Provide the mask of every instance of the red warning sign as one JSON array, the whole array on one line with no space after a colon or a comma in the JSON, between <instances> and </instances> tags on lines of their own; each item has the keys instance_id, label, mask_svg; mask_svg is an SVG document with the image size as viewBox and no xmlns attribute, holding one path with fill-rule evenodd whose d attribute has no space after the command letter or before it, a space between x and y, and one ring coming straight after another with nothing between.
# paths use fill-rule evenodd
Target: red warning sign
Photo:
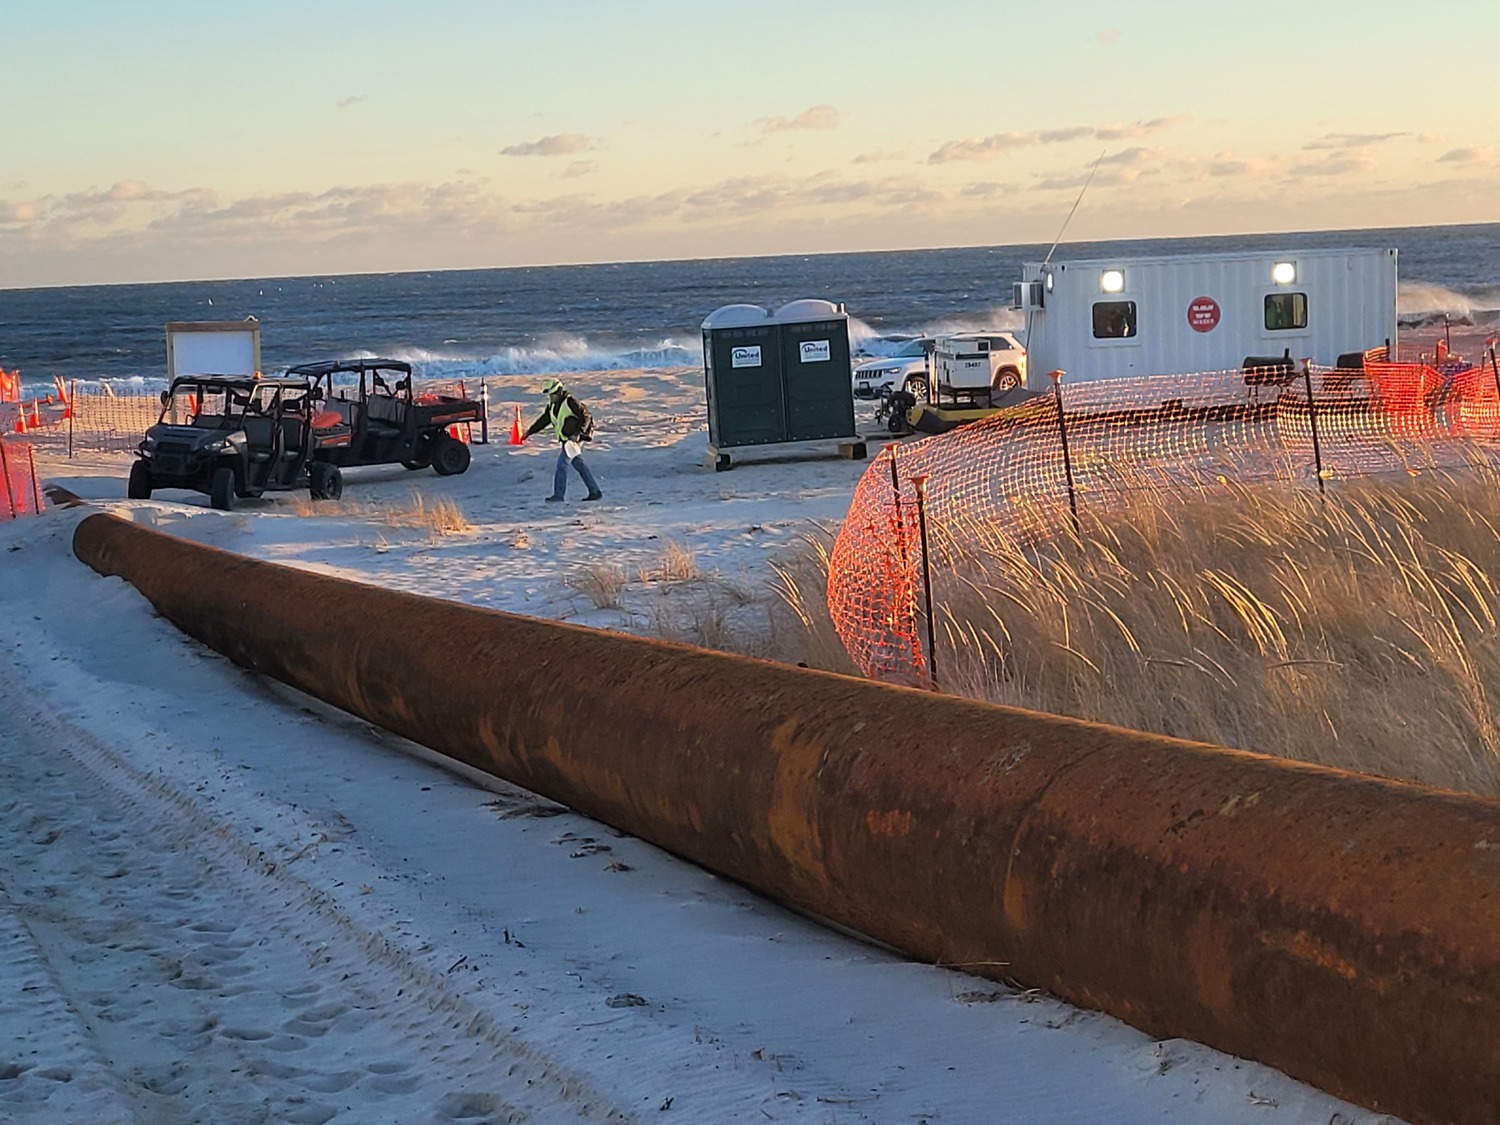
<instances>
[{"instance_id":1,"label":"red warning sign","mask_svg":"<svg viewBox=\"0 0 1500 1125\"><path fill-rule=\"evenodd\" d=\"M1188 324L1195 332L1206 333L1211 331L1220 323L1221 313L1220 306L1212 297L1201 296L1194 299L1189 305L1187 311Z\"/></svg>"}]
</instances>

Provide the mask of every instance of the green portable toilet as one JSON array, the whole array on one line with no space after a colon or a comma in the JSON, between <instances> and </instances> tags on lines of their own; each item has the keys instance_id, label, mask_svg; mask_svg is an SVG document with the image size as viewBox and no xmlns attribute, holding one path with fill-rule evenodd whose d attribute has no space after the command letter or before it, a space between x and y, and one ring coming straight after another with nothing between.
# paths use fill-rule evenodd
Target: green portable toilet
<instances>
[{"instance_id":1,"label":"green portable toilet","mask_svg":"<svg viewBox=\"0 0 1500 1125\"><path fill-rule=\"evenodd\" d=\"M758 305L732 304L713 311L702 323L709 434L709 460L717 470L730 468L732 452L750 448L783 455L814 451L806 442L836 443L843 455L863 459L867 450L854 425L847 314L838 306L823 300L792 301L773 315Z\"/></svg>"},{"instance_id":2,"label":"green portable toilet","mask_svg":"<svg viewBox=\"0 0 1500 1125\"><path fill-rule=\"evenodd\" d=\"M787 424L781 367L780 336L766 309L751 304L734 304L718 309L703 321L705 372L710 441L714 447L729 448L786 441Z\"/></svg>"},{"instance_id":3,"label":"green portable toilet","mask_svg":"<svg viewBox=\"0 0 1500 1125\"><path fill-rule=\"evenodd\" d=\"M779 308L771 319L781 326L782 362L785 381L788 422L787 440L794 441L847 438L855 434L847 312L826 300L805 299L790 302Z\"/></svg>"}]
</instances>

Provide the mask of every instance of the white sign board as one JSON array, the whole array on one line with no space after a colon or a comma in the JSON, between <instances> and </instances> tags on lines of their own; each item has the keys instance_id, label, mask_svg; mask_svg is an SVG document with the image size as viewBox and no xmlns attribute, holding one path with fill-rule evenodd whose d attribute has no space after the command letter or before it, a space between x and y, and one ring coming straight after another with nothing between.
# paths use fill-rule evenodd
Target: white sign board
<instances>
[{"instance_id":1,"label":"white sign board","mask_svg":"<svg viewBox=\"0 0 1500 1125\"><path fill-rule=\"evenodd\" d=\"M731 360L732 368L758 367L762 365L761 346L740 346L732 349Z\"/></svg>"},{"instance_id":2,"label":"white sign board","mask_svg":"<svg viewBox=\"0 0 1500 1125\"><path fill-rule=\"evenodd\" d=\"M816 341L805 341L800 344L800 361L804 363L827 362L831 360L830 340L818 340Z\"/></svg>"},{"instance_id":3,"label":"white sign board","mask_svg":"<svg viewBox=\"0 0 1500 1125\"><path fill-rule=\"evenodd\" d=\"M251 318L241 322L178 322L168 324L166 330L167 343L168 377L207 374L251 375L260 370L260 330L258 321Z\"/></svg>"}]
</instances>

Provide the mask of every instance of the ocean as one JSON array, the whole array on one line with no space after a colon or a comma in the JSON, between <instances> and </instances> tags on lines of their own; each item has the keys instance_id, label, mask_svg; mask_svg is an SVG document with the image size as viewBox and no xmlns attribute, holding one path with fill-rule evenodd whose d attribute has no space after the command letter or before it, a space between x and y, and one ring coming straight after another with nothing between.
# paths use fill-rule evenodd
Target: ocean
<instances>
[{"instance_id":1,"label":"ocean","mask_svg":"<svg viewBox=\"0 0 1500 1125\"><path fill-rule=\"evenodd\" d=\"M20 370L26 394L50 389L54 377L123 390L159 388L165 375L165 323L172 321L259 319L266 372L309 361L374 354L414 362L421 377L441 378L654 366L699 366L702 360L699 324L708 313L727 303L745 302L771 307L805 296L843 302L851 316L855 345L871 355L891 350L894 338L937 331L1017 327L1021 318L1007 306L1022 262L1046 256L1045 244L589 265L0 290L0 368ZM1497 224L1083 243L1064 242L1053 256L1071 258L1355 246L1398 248L1402 324L1442 322L1500 330L1500 228Z\"/></svg>"}]
</instances>

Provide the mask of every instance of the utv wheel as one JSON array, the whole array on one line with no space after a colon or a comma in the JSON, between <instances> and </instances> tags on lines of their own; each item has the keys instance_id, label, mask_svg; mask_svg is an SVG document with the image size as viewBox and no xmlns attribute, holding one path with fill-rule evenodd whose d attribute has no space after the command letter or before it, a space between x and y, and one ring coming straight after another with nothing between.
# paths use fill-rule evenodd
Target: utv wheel
<instances>
[{"instance_id":1,"label":"utv wheel","mask_svg":"<svg viewBox=\"0 0 1500 1125\"><path fill-rule=\"evenodd\" d=\"M127 486L127 495L130 500L147 500L151 497L153 488L151 471L148 463L143 460L138 460L133 463L130 471Z\"/></svg>"},{"instance_id":2,"label":"utv wheel","mask_svg":"<svg viewBox=\"0 0 1500 1125\"><path fill-rule=\"evenodd\" d=\"M428 468L432 462L433 439L425 437L418 439L413 451L413 456L409 459L400 462L404 468L415 471Z\"/></svg>"},{"instance_id":3,"label":"utv wheel","mask_svg":"<svg viewBox=\"0 0 1500 1125\"><path fill-rule=\"evenodd\" d=\"M402 466L407 469L412 471L421 470L429 467L430 463L428 460L416 459L406 460L401 462Z\"/></svg>"},{"instance_id":4,"label":"utv wheel","mask_svg":"<svg viewBox=\"0 0 1500 1125\"><path fill-rule=\"evenodd\" d=\"M220 510L231 510L234 504L235 488L235 477L233 469L227 466L221 466L215 470L211 480L210 501L212 508Z\"/></svg>"},{"instance_id":5,"label":"utv wheel","mask_svg":"<svg viewBox=\"0 0 1500 1125\"><path fill-rule=\"evenodd\" d=\"M309 492L312 500L330 500L335 501L341 499L343 488L342 473L338 466L319 462L309 467Z\"/></svg>"},{"instance_id":6,"label":"utv wheel","mask_svg":"<svg viewBox=\"0 0 1500 1125\"><path fill-rule=\"evenodd\" d=\"M471 456L468 445L450 436L445 436L434 442L432 449L432 466L437 473L444 476L461 474L469 467Z\"/></svg>"},{"instance_id":7,"label":"utv wheel","mask_svg":"<svg viewBox=\"0 0 1500 1125\"><path fill-rule=\"evenodd\" d=\"M1018 388L1021 384L1018 369L1007 367L1000 370L996 375L992 384L993 391L1000 392L1007 392Z\"/></svg>"}]
</instances>

